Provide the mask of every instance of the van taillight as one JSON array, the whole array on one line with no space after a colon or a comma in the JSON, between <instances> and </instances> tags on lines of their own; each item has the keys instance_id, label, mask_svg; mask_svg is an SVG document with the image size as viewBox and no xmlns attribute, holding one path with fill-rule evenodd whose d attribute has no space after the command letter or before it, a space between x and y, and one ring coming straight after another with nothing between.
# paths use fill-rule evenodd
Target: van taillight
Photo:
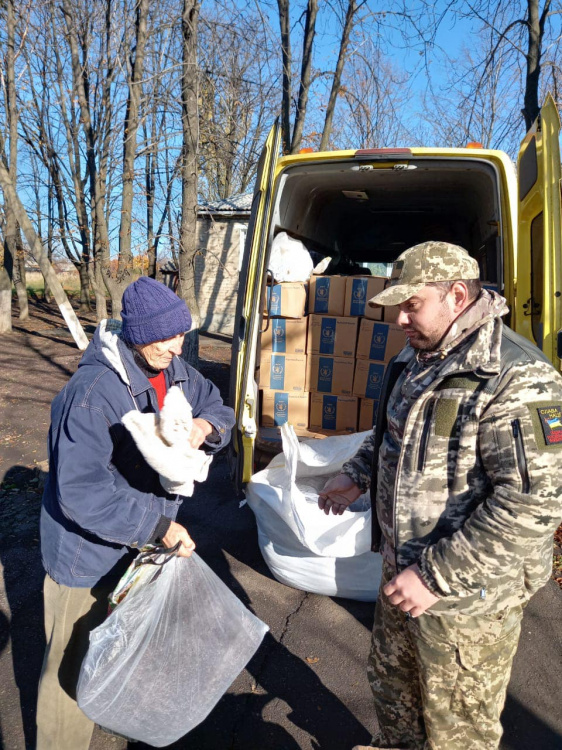
<instances>
[{"instance_id":1,"label":"van taillight","mask_svg":"<svg viewBox=\"0 0 562 750\"><path fill-rule=\"evenodd\" d=\"M397 157L412 156L412 151L408 148L376 148L374 149L363 149L355 151L355 158L368 158L370 159L378 157L386 158L395 156Z\"/></svg>"}]
</instances>

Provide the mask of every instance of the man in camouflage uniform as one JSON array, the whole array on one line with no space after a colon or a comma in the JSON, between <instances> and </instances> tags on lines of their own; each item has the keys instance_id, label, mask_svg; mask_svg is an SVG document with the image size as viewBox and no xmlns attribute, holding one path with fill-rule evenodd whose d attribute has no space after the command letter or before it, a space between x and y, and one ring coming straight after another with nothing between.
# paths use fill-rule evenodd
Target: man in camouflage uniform
<instances>
[{"instance_id":1,"label":"man in camouflage uniform","mask_svg":"<svg viewBox=\"0 0 562 750\"><path fill-rule=\"evenodd\" d=\"M373 547L384 555L383 575L376 610L368 673L380 726L373 747L415 750L494 750L501 738L500 716L520 632L522 607L550 577L553 533L561 517L562 465L562 379L540 350L502 324L501 317L509 311L501 295L481 288L478 264L460 247L441 242L425 242L404 252L395 263L390 286L370 301L374 305L400 305L399 323L408 335L409 345L388 365L376 426L359 451L325 487L318 503L325 512L341 513L370 486L374 512Z\"/></svg>"}]
</instances>

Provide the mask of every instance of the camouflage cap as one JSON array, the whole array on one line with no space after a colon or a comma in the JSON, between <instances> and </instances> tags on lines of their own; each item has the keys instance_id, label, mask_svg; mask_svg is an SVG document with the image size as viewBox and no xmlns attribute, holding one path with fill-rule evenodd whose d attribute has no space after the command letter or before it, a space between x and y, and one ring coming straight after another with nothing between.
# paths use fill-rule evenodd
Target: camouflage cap
<instances>
[{"instance_id":1,"label":"camouflage cap","mask_svg":"<svg viewBox=\"0 0 562 750\"><path fill-rule=\"evenodd\" d=\"M478 263L462 247L441 241L428 241L411 247L401 254L394 263L389 286L368 301L369 306L374 307L381 305L396 305L401 303L416 294L426 285L430 282L478 279L480 275Z\"/></svg>"}]
</instances>

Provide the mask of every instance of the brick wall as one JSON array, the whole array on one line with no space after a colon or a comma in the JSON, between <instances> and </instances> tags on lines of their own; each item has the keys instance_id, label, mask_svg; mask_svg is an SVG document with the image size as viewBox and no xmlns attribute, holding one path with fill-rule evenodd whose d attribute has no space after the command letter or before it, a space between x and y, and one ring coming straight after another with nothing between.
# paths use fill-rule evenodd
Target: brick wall
<instances>
[{"instance_id":1,"label":"brick wall","mask_svg":"<svg viewBox=\"0 0 562 750\"><path fill-rule=\"evenodd\" d=\"M247 225L248 221L240 217L219 216L215 215L199 217L197 234L199 253L196 258L195 269L195 282L201 314L201 330L232 336L234 326L241 246L240 247L241 232Z\"/></svg>"}]
</instances>

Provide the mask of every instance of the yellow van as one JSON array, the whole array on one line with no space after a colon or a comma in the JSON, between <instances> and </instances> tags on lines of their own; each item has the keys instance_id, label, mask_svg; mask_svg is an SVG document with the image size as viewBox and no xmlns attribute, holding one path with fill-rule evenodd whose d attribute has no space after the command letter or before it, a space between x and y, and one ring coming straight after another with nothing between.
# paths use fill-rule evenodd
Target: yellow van
<instances>
[{"instance_id":1,"label":"yellow van","mask_svg":"<svg viewBox=\"0 0 562 750\"><path fill-rule=\"evenodd\" d=\"M471 144L466 148L406 148L310 153L279 157L280 127L273 126L261 155L240 278L237 314L233 342L230 401L235 410L237 422L231 446L231 470L240 489L256 469L255 459L270 445L262 437L259 416L259 390L257 374L262 333L268 326L263 316L269 253L273 239L281 230L302 241L308 249L321 249L324 255L346 259L356 267L388 267L401 252L414 244L435 238L464 246L479 262L484 283L492 285L506 298L511 310L508 325L538 345L560 370L562 353L562 285L559 115L553 98L549 95L535 124L522 142L516 172L508 154Z\"/></svg>"}]
</instances>

